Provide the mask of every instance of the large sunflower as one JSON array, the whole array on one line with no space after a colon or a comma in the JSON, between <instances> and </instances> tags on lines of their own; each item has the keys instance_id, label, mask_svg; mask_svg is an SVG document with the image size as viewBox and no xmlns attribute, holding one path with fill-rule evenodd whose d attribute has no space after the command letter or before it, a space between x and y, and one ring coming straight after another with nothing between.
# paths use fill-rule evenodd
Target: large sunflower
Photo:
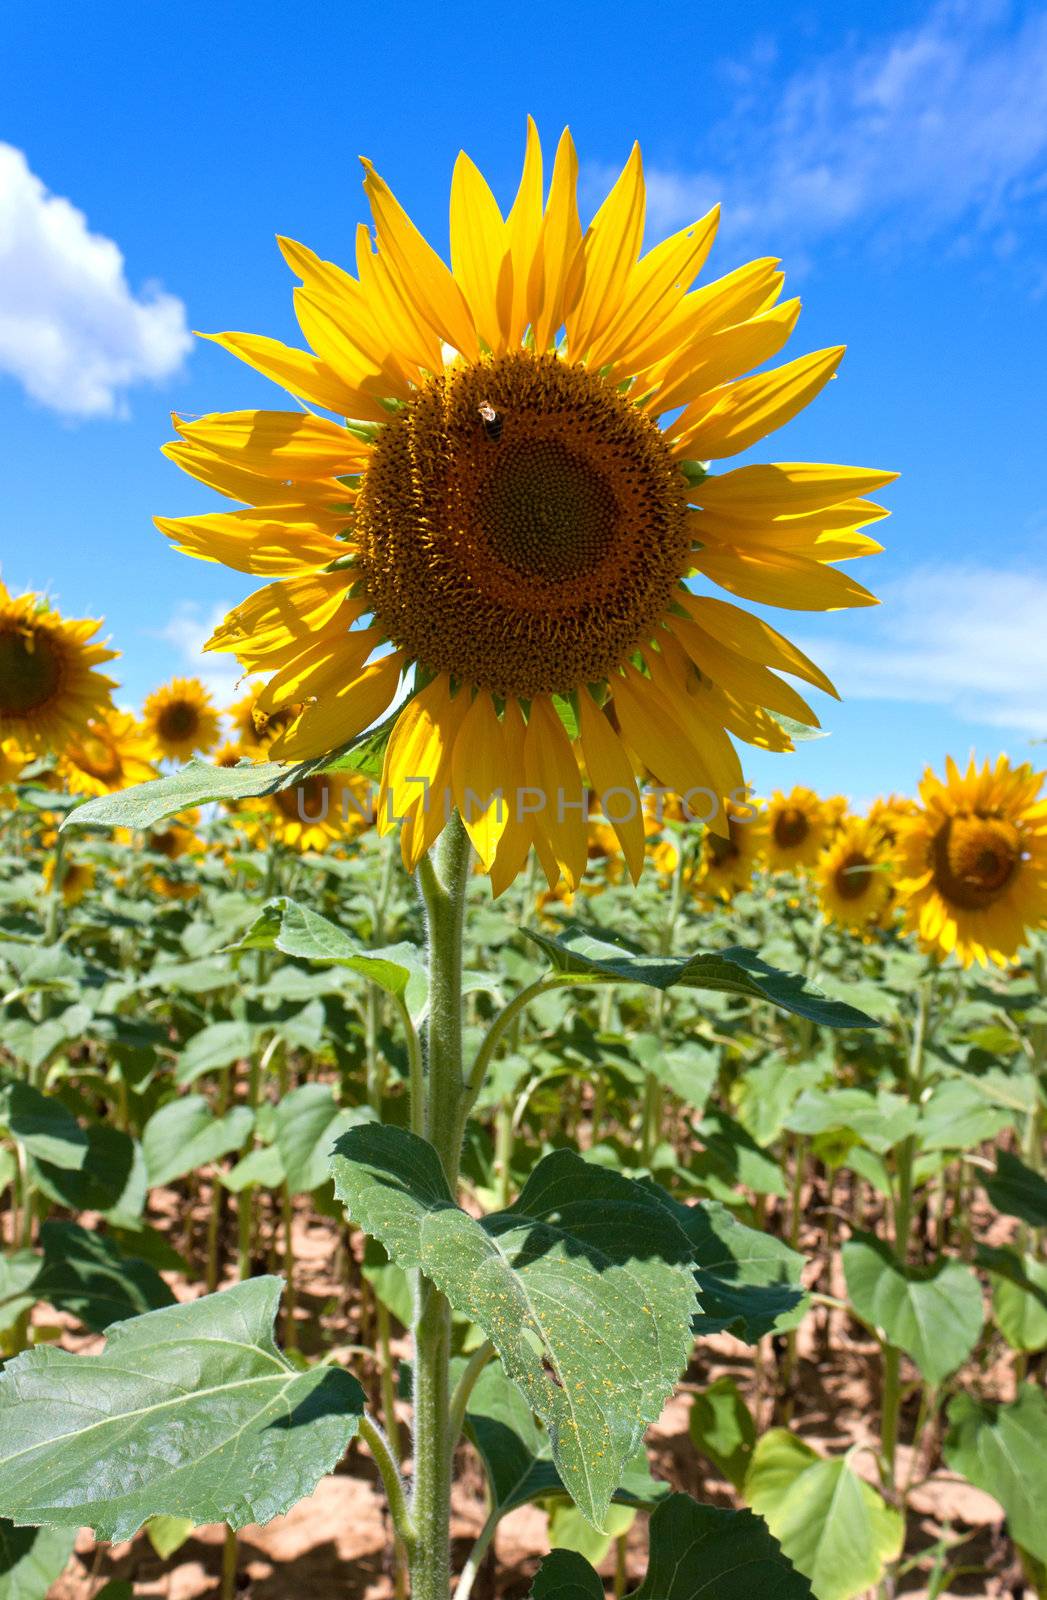
<instances>
[{"instance_id":1,"label":"large sunflower","mask_svg":"<svg viewBox=\"0 0 1047 1600\"><path fill-rule=\"evenodd\" d=\"M808 787L796 786L787 794L775 790L764 814L765 825L764 846L772 869L797 871L814 865L835 829L839 814Z\"/></svg>"},{"instance_id":2,"label":"large sunflower","mask_svg":"<svg viewBox=\"0 0 1047 1600\"><path fill-rule=\"evenodd\" d=\"M304 708L270 748L274 759L325 756L386 714L406 680L384 755L379 826L402 820L402 854L413 869L457 804L496 892L513 880L534 844L550 881L578 882L586 863L585 779L603 797L634 877L644 861L636 772L682 793L704 788L721 799L745 786L729 733L771 749L791 748L776 713L810 724L818 720L781 671L833 693L826 676L772 627L726 601L693 591L695 578L757 602L804 610L870 604L873 597L835 563L881 548L859 528L884 514L863 496L893 478L890 472L803 463L751 466L707 477L704 462L736 456L793 417L835 373L843 348L826 349L745 379L738 376L776 357L794 328L799 303L778 301L783 281L775 260L761 259L693 290L716 233L716 211L641 255L646 197L638 148L585 231L576 206L577 159L569 133L561 137L546 198L539 138L531 123L520 189L506 219L478 170L463 153L452 178L450 269L424 240L369 162L363 166L377 234L358 227L356 276L285 239L280 248L301 282L294 299L308 351L242 332L213 335L218 344L337 421L303 410L237 412L180 424L169 457L245 509L157 522L180 550L273 580L232 612L208 643L269 678L256 709Z\"/></svg>"},{"instance_id":3,"label":"large sunflower","mask_svg":"<svg viewBox=\"0 0 1047 1600\"><path fill-rule=\"evenodd\" d=\"M862 932L881 921L892 896L890 841L878 824L868 818L852 817L843 822L819 860L815 870L820 902L826 917L852 932Z\"/></svg>"},{"instance_id":4,"label":"large sunflower","mask_svg":"<svg viewBox=\"0 0 1047 1600\"><path fill-rule=\"evenodd\" d=\"M194 753L208 753L218 741L220 730L218 714L207 690L199 678L177 678L155 690L145 701L142 720L154 754L160 758L187 761Z\"/></svg>"},{"instance_id":5,"label":"large sunflower","mask_svg":"<svg viewBox=\"0 0 1047 1600\"><path fill-rule=\"evenodd\" d=\"M92 641L102 622L93 619L64 619L42 594L28 593L15 598L0 580L0 741L12 740L31 754L60 748L71 734L78 733L90 718L104 715L111 707L111 693L116 681L94 670L102 663L115 659L118 653Z\"/></svg>"},{"instance_id":6,"label":"large sunflower","mask_svg":"<svg viewBox=\"0 0 1047 1600\"><path fill-rule=\"evenodd\" d=\"M897 886L905 902L906 929L916 933L924 949L943 955L954 951L965 968L975 962L1005 965L1016 956L1029 930L1047 925L1047 799L1041 797L1044 775L1026 764L1013 768L1002 754L993 766L977 767L972 756L965 774L947 757L945 782L928 769L920 785L921 811L899 822L901 880Z\"/></svg>"},{"instance_id":7,"label":"large sunflower","mask_svg":"<svg viewBox=\"0 0 1047 1600\"><path fill-rule=\"evenodd\" d=\"M149 737L131 714L112 710L107 716L94 719L66 742L59 765L60 773L68 792L95 795L105 794L148 780L157 774L151 759L152 747Z\"/></svg>"}]
</instances>

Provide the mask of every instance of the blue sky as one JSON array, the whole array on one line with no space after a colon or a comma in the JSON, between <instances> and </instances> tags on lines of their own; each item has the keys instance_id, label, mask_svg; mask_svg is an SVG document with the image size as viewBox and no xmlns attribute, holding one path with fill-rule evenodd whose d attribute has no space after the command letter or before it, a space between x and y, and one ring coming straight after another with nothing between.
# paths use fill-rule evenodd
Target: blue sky
<instances>
[{"instance_id":1,"label":"blue sky","mask_svg":"<svg viewBox=\"0 0 1047 1600\"><path fill-rule=\"evenodd\" d=\"M356 154L369 155L430 238L445 247L449 173L465 146L506 203L515 189L528 110L550 144L571 123L591 210L638 137L649 181L648 243L723 200L725 217L709 270L714 276L753 255L780 255L805 309L789 354L844 341L850 347L839 378L805 414L757 452L765 458L835 460L900 469L881 534L887 551L855 570L886 602L875 611L775 618L835 675L845 701L820 705L829 736L788 756L745 760L757 787L805 781L865 798L884 788L911 788L924 763L969 750L1036 757L1029 740L1047 735L1047 488L1042 470L1047 390L1047 16L1042 7L994 0L855 5L692 2L628 9L597 4L314 6L186 2L173 9L111 1L77 20L61 4L7 0L0 52L0 428L5 442L0 537L3 577L13 589L49 587L69 615L105 615L128 705L172 673L201 670L225 691L234 675L197 651L216 613L244 596L252 580L171 553L150 517L213 508L212 498L159 456L172 409L186 414L282 403L280 392L186 330L248 329L298 342L278 231L351 264L354 225L366 215Z\"/></svg>"}]
</instances>

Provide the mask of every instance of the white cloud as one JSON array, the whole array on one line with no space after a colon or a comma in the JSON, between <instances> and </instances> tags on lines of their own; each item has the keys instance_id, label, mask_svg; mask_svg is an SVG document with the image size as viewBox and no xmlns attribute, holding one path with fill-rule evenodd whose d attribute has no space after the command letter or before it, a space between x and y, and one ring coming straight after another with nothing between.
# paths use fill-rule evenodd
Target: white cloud
<instances>
[{"instance_id":1,"label":"white cloud","mask_svg":"<svg viewBox=\"0 0 1047 1600\"><path fill-rule=\"evenodd\" d=\"M153 284L134 294L127 280L123 255L112 239L90 231L85 215L64 198L52 194L30 168L22 151L0 142L0 371L16 379L31 398L70 418L126 415L125 390L134 383L163 380L179 368L191 344L182 301Z\"/></svg>"},{"instance_id":2,"label":"white cloud","mask_svg":"<svg viewBox=\"0 0 1047 1600\"><path fill-rule=\"evenodd\" d=\"M177 659L168 676L197 676L209 690L219 708L225 708L244 691L240 681L244 674L233 656L222 653L204 653L204 645L215 629L233 607L233 602L218 603L204 612L198 602L184 601L178 605L169 620L154 636L165 641L174 648Z\"/></svg>"},{"instance_id":3,"label":"white cloud","mask_svg":"<svg viewBox=\"0 0 1047 1600\"><path fill-rule=\"evenodd\" d=\"M1011 7L991 0L943 0L918 24L894 36L842 46L781 82L771 51L752 59L733 76L738 96L730 121L706 130L702 160L692 169L649 168L649 224L655 238L703 213L715 198L724 200L724 234L759 249L797 249L849 230L878 248L886 237L929 235L946 226L961 229L960 250L984 233L1001 254L1014 248L1013 220L1023 205L1039 214L1047 185L1047 13L1038 8L1015 24Z\"/></svg>"},{"instance_id":4,"label":"white cloud","mask_svg":"<svg viewBox=\"0 0 1047 1600\"><path fill-rule=\"evenodd\" d=\"M844 700L880 699L942 706L963 722L1001 727L1029 739L1047 735L1047 573L968 566L950 571L922 567L882 592L883 607L862 614L862 631L874 634L869 644L826 637L805 645L834 679Z\"/></svg>"}]
</instances>

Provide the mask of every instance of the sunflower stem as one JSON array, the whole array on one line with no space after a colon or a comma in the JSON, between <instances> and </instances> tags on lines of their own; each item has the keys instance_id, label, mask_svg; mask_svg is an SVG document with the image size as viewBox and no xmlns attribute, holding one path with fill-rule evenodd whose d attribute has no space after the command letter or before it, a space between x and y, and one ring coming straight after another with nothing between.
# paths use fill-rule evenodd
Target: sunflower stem
<instances>
[{"instance_id":1,"label":"sunflower stem","mask_svg":"<svg viewBox=\"0 0 1047 1600\"><path fill-rule=\"evenodd\" d=\"M451 818L431 856L421 862L417 875L426 913L429 978L429 1011L426 1035L426 1098L423 1128L439 1155L452 1193L457 1185L462 1143L461 1103L465 1092L462 1071L462 931L471 846L457 812ZM451 1438L449 1373L451 1314L449 1303L432 1282L419 1273L416 1286L414 1325L414 1483L411 1512L417 1540L411 1554L412 1600L447 1600L450 1593L450 1496L454 1446Z\"/></svg>"}]
</instances>

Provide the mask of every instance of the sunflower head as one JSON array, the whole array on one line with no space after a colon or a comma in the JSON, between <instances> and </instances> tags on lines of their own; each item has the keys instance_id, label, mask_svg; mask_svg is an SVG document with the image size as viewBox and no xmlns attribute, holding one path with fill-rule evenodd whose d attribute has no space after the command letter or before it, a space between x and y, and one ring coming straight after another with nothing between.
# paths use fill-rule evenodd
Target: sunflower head
<instances>
[{"instance_id":1,"label":"sunflower head","mask_svg":"<svg viewBox=\"0 0 1047 1600\"><path fill-rule=\"evenodd\" d=\"M836 823L833 812L810 787L796 786L787 794L777 791L773 794L764 814L765 828L763 842L769 864L773 869L797 871L814 866Z\"/></svg>"},{"instance_id":2,"label":"sunflower head","mask_svg":"<svg viewBox=\"0 0 1047 1600\"><path fill-rule=\"evenodd\" d=\"M79 904L93 888L96 880L96 870L93 864L65 858L62 865L60 894L64 903L71 906ZM46 889L50 892L53 887L55 875L55 859L52 854L44 864L43 875Z\"/></svg>"},{"instance_id":3,"label":"sunflower head","mask_svg":"<svg viewBox=\"0 0 1047 1600\"><path fill-rule=\"evenodd\" d=\"M108 715L93 720L66 741L58 767L68 792L92 795L109 793L150 779L156 775L150 738L132 715L112 710Z\"/></svg>"},{"instance_id":4,"label":"sunflower head","mask_svg":"<svg viewBox=\"0 0 1047 1600\"><path fill-rule=\"evenodd\" d=\"M64 619L45 597L31 592L15 598L0 581L0 741L12 740L25 751L36 754L61 748L67 737L80 731L92 717L105 716L111 708L111 693L117 683L95 670L100 664L115 659L118 653L92 641L101 625L100 621Z\"/></svg>"},{"instance_id":5,"label":"sunflower head","mask_svg":"<svg viewBox=\"0 0 1047 1600\"><path fill-rule=\"evenodd\" d=\"M1047 925L1047 799L1041 798L1044 776L1026 763L1014 768L1002 754L994 765L977 766L972 756L965 774L948 757L944 781L928 769L920 786L921 809L899 824L902 877L898 888L904 900L907 930L917 934L923 948L940 956L953 952L965 968L975 962L1005 965L1016 957L1029 930Z\"/></svg>"},{"instance_id":6,"label":"sunflower head","mask_svg":"<svg viewBox=\"0 0 1047 1600\"><path fill-rule=\"evenodd\" d=\"M855 817L842 822L818 862L815 871L820 903L825 914L830 920L853 932L863 932L882 921L893 894L890 842L877 823L869 819Z\"/></svg>"},{"instance_id":7,"label":"sunflower head","mask_svg":"<svg viewBox=\"0 0 1047 1600\"><path fill-rule=\"evenodd\" d=\"M730 901L739 893L750 887L764 841L764 827L753 807L728 802L728 832L726 837L707 828L703 831L698 859L693 878L693 888L699 900L705 903Z\"/></svg>"},{"instance_id":8,"label":"sunflower head","mask_svg":"<svg viewBox=\"0 0 1047 1600\"><path fill-rule=\"evenodd\" d=\"M219 718L208 691L199 679L178 677L153 692L143 706L143 725L153 753L158 758L186 761L194 754L207 754L219 739Z\"/></svg>"},{"instance_id":9,"label":"sunflower head","mask_svg":"<svg viewBox=\"0 0 1047 1600\"><path fill-rule=\"evenodd\" d=\"M907 796L893 793L885 797L879 797L870 804L867 814L868 820L878 828L890 843L894 843L898 837L902 820L917 815L919 808L915 800Z\"/></svg>"},{"instance_id":10,"label":"sunflower head","mask_svg":"<svg viewBox=\"0 0 1047 1600\"><path fill-rule=\"evenodd\" d=\"M240 755L256 759L266 759L269 748L276 736L287 728L301 710L301 706L286 706L266 712L258 705L264 685L255 684L248 693L228 708L227 715L230 720L233 734L238 744Z\"/></svg>"},{"instance_id":11,"label":"sunflower head","mask_svg":"<svg viewBox=\"0 0 1047 1600\"><path fill-rule=\"evenodd\" d=\"M733 458L798 413L836 372L840 346L745 376L777 357L794 328L800 304L782 300L777 262L760 260L698 285L717 227L715 210L643 254L645 186L638 148L587 228L578 216L576 151L566 131L546 183L538 134L530 124L521 185L507 216L464 154L452 178L450 266L428 245L369 162L363 180L375 227L359 229L354 273L286 239L280 247L300 282L294 304L307 350L243 332L215 335L218 344L280 384L310 409L219 414L180 424L169 457L245 509L157 522L180 550L260 576L265 586L226 617L209 643L265 679L248 712L266 736L273 759L326 757L389 714L379 810L382 832L400 821L404 861L413 869L457 806L496 892L512 881L534 846L550 883L578 884L589 855L585 787L617 800L603 809L635 878L645 858L637 774L646 774L704 816L712 797L714 831L728 834L725 798L745 788L730 734L770 750L791 749L786 720L818 722L790 677L832 692L827 678L776 630L724 598L728 595L798 610L870 604L873 597L835 564L880 548L862 529L883 514L866 496L893 473L792 462L708 474L705 463Z\"/></svg>"},{"instance_id":12,"label":"sunflower head","mask_svg":"<svg viewBox=\"0 0 1047 1600\"><path fill-rule=\"evenodd\" d=\"M276 792L248 813L253 820L252 830L258 842L270 837L290 848L303 852L322 852L336 843L343 844L355 838L375 821L370 785L356 773L330 771L311 775L289 788Z\"/></svg>"}]
</instances>

